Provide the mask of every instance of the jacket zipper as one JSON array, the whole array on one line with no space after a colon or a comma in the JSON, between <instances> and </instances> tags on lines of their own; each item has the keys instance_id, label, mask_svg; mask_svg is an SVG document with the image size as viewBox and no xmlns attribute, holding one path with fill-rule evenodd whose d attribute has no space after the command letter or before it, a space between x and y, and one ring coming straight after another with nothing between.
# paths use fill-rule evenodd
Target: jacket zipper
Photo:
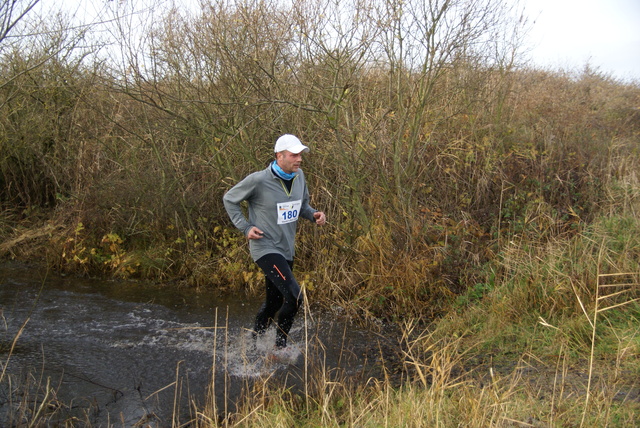
<instances>
[{"instance_id":1,"label":"jacket zipper","mask_svg":"<svg viewBox=\"0 0 640 428\"><path fill-rule=\"evenodd\" d=\"M280 182L283 189L288 197L290 197L293 190L294 183L297 178L297 174L292 180L291 185L291 191L289 191L288 192L287 187L282 179L278 177L278 179Z\"/></svg>"}]
</instances>

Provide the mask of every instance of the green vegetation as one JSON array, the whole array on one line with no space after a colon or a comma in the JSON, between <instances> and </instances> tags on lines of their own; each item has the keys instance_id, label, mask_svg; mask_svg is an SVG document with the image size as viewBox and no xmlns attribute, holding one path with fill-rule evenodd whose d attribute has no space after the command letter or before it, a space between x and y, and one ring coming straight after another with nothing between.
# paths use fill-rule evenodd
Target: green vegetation
<instances>
[{"instance_id":1,"label":"green vegetation","mask_svg":"<svg viewBox=\"0 0 640 428\"><path fill-rule=\"evenodd\" d=\"M0 257L41 261L64 273L179 282L185 286L261 290L259 274L248 256L245 241L230 225L221 203L222 193L241 177L267 163L276 137L285 132L295 133L313 149L304 161L314 205L326 211L330 225L321 230L302 224L296 265L312 303L342 306L360 321L383 319L403 325L403 384L378 379L354 387L326 380L321 370L313 374L315 386L305 398L284 392L269 379L243 402L236 416L220 421L214 404L198 413L202 427L223 424L242 426L628 426L638 425L640 357L640 284L640 86L618 81L586 66L580 73L535 70L517 64L518 46L500 42L517 39L521 25L499 1L478 2L427 2L432 8L421 11L417 2L380 1L361 3L304 2L292 8L272 2L215 2L195 14L160 10L138 46L123 3L113 9L117 45L101 48L88 27L77 31L65 19L22 22L25 36L0 40ZM49 29L34 36L28 27Z\"/></svg>"}]
</instances>

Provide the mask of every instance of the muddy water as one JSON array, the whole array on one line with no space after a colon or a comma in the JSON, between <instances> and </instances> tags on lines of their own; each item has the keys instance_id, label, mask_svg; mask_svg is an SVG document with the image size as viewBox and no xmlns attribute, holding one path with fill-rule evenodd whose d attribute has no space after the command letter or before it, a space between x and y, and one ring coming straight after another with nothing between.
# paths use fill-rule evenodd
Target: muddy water
<instances>
[{"instance_id":1,"label":"muddy water","mask_svg":"<svg viewBox=\"0 0 640 428\"><path fill-rule=\"evenodd\" d=\"M21 405L35 409L48 392L59 403L51 422L60 423L71 418L96 426L132 426L142 421L154 426L171 426L173 422L187 423L194 418L193 409L214 401L220 414L232 412L234 404L259 378L287 379L300 389L304 388L306 376L315 368L320 367L326 372L355 380L369 378L379 367L377 360L381 349L391 345L378 334L357 327L338 313L327 314L309 309L299 314L291 334L289 353L273 361L269 357L274 337L273 330L257 342L252 340L249 330L261 300L237 294L220 296L212 292L188 290L167 286L162 287L124 281L107 281L55 276L38 267L6 263L0 265L0 369L7 369L0 385L0 426L19 423ZM215 399L207 393L213 385ZM14 350L9 352L16 337Z\"/></svg>"}]
</instances>

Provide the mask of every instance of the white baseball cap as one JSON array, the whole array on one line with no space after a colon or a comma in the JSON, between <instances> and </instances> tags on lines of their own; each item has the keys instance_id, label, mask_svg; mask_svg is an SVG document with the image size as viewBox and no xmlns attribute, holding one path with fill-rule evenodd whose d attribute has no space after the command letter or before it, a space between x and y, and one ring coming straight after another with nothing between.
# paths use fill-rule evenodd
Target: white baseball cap
<instances>
[{"instance_id":1,"label":"white baseball cap","mask_svg":"<svg viewBox=\"0 0 640 428\"><path fill-rule=\"evenodd\" d=\"M309 152L309 148L301 143L301 142L296 136L289 134L285 134L277 139L274 150L275 154L286 150L292 153L297 154L303 152Z\"/></svg>"}]
</instances>

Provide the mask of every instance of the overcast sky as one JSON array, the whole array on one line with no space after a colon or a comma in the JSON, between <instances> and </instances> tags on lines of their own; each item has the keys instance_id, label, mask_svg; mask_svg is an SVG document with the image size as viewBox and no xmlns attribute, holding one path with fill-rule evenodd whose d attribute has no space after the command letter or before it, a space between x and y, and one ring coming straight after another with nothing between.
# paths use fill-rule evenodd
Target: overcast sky
<instances>
[{"instance_id":1,"label":"overcast sky","mask_svg":"<svg viewBox=\"0 0 640 428\"><path fill-rule=\"evenodd\" d=\"M552 69L580 70L587 62L594 68L620 79L635 79L640 82L640 0L524 0L528 16L535 21L529 40L534 49L530 54L534 64Z\"/></svg>"},{"instance_id":2,"label":"overcast sky","mask_svg":"<svg viewBox=\"0 0 640 428\"><path fill-rule=\"evenodd\" d=\"M640 0L520 0L525 7L525 11L533 25L526 44L532 49L527 53L533 65L554 70L562 70L580 72L588 62L591 67L620 79L640 81ZM93 15L105 5L104 0L65 0L65 5L80 15ZM136 5L144 4L145 0L130 0ZM195 0L186 0L181 4L189 4ZM43 4L51 5L48 0L43 0Z\"/></svg>"}]
</instances>

